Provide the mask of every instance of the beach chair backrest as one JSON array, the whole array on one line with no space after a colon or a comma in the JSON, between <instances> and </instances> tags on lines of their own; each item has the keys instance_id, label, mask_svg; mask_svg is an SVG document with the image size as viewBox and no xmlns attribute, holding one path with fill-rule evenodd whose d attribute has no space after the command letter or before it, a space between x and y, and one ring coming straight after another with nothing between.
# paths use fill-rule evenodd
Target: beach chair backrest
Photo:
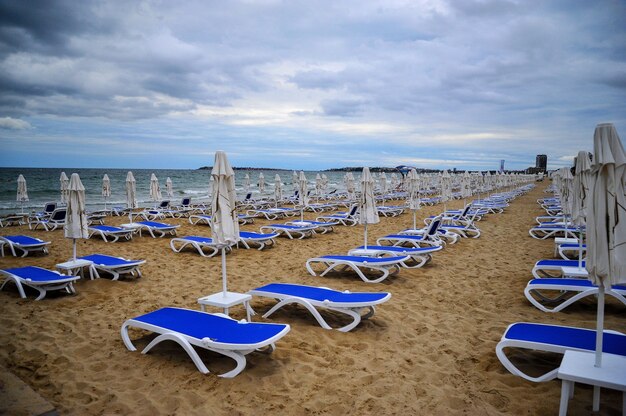
<instances>
[{"instance_id":1,"label":"beach chair backrest","mask_svg":"<svg viewBox=\"0 0 626 416\"><path fill-rule=\"evenodd\" d=\"M247 193L244 200L247 201L251 199L252 195L252 193Z\"/></svg>"},{"instance_id":2,"label":"beach chair backrest","mask_svg":"<svg viewBox=\"0 0 626 416\"><path fill-rule=\"evenodd\" d=\"M183 197L181 201L181 206L186 207L190 205L191 203L191 197Z\"/></svg>"},{"instance_id":3,"label":"beach chair backrest","mask_svg":"<svg viewBox=\"0 0 626 416\"><path fill-rule=\"evenodd\" d=\"M44 208L44 212L48 214L52 213L57 207L57 206L56 202L49 202L47 203L46 203Z\"/></svg>"},{"instance_id":4,"label":"beach chair backrest","mask_svg":"<svg viewBox=\"0 0 626 416\"><path fill-rule=\"evenodd\" d=\"M441 218L442 217L438 216L434 218L430 224L428 230L427 228L426 236L428 237L436 235L437 232L441 223Z\"/></svg>"},{"instance_id":5,"label":"beach chair backrest","mask_svg":"<svg viewBox=\"0 0 626 416\"><path fill-rule=\"evenodd\" d=\"M461 218L466 218L470 210L471 206L471 204L467 204L463 210L460 215Z\"/></svg>"},{"instance_id":6,"label":"beach chair backrest","mask_svg":"<svg viewBox=\"0 0 626 416\"><path fill-rule=\"evenodd\" d=\"M64 208L60 209L57 209L53 211L50 217L50 220L58 222L65 221L66 215L67 210Z\"/></svg>"},{"instance_id":7,"label":"beach chair backrest","mask_svg":"<svg viewBox=\"0 0 626 416\"><path fill-rule=\"evenodd\" d=\"M168 208L168 207L170 203L170 201L168 200L164 200L160 202L159 208L163 209Z\"/></svg>"},{"instance_id":8,"label":"beach chair backrest","mask_svg":"<svg viewBox=\"0 0 626 416\"><path fill-rule=\"evenodd\" d=\"M358 209L358 205L354 204L351 208L348 215L350 217L354 217L356 214Z\"/></svg>"}]
</instances>

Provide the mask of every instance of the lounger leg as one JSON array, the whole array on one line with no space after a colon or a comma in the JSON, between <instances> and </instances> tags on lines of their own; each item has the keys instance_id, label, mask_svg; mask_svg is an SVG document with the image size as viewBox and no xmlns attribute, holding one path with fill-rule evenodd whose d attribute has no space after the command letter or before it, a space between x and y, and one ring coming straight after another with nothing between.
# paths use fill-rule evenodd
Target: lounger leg
<instances>
[{"instance_id":1,"label":"lounger leg","mask_svg":"<svg viewBox=\"0 0 626 416\"><path fill-rule=\"evenodd\" d=\"M197 353L189 342L183 337L178 334L174 333L165 333L158 336L154 339L146 346L142 352L142 354L148 353L154 346L163 341L171 340L177 343L185 350L201 373L205 374L209 373L209 371L204 364ZM245 358L244 360L244 367L245 365ZM219 351L217 352L224 353Z\"/></svg>"},{"instance_id":2,"label":"lounger leg","mask_svg":"<svg viewBox=\"0 0 626 416\"><path fill-rule=\"evenodd\" d=\"M353 322L343 327L337 329L338 331L343 332L348 332L353 329L361 322L362 318L358 310L347 309L335 308L327 308L344 314L353 317Z\"/></svg>"},{"instance_id":3,"label":"lounger leg","mask_svg":"<svg viewBox=\"0 0 626 416\"><path fill-rule=\"evenodd\" d=\"M7 277L0 288L1 291L9 281L13 281L16 285L18 289L19 295L20 293L21 298L26 298L26 296L23 288L19 280L15 280L14 278L8 277Z\"/></svg>"},{"instance_id":4,"label":"lounger leg","mask_svg":"<svg viewBox=\"0 0 626 416\"><path fill-rule=\"evenodd\" d=\"M299 304L306 308L315 318L322 328L327 329L332 329L317 310L315 307L305 300L298 298L287 298L282 300L263 315L263 318L267 318L275 312L283 307L288 304L295 303Z\"/></svg>"},{"instance_id":5,"label":"lounger leg","mask_svg":"<svg viewBox=\"0 0 626 416\"><path fill-rule=\"evenodd\" d=\"M228 378L232 378L236 376L244 370L246 366L246 360L245 356L241 353L237 351L233 351L216 349L210 348L211 350L229 357L236 361L237 365L234 369L228 372L219 375L219 377Z\"/></svg>"}]
</instances>

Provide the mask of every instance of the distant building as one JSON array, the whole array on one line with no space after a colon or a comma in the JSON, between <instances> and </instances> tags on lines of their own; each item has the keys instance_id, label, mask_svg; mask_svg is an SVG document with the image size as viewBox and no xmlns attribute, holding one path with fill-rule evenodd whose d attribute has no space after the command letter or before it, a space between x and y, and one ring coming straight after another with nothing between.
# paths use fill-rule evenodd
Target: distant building
<instances>
[{"instance_id":1,"label":"distant building","mask_svg":"<svg viewBox=\"0 0 626 416\"><path fill-rule=\"evenodd\" d=\"M546 172L547 170L547 155L543 155L541 154L536 156L536 168L540 170L541 171Z\"/></svg>"},{"instance_id":2,"label":"distant building","mask_svg":"<svg viewBox=\"0 0 626 416\"><path fill-rule=\"evenodd\" d=\"M503 159L501 160L500 161L500 167L499 172L502 173L504 172L505 162L505 160Z\"/></svg>"}]
</instances>

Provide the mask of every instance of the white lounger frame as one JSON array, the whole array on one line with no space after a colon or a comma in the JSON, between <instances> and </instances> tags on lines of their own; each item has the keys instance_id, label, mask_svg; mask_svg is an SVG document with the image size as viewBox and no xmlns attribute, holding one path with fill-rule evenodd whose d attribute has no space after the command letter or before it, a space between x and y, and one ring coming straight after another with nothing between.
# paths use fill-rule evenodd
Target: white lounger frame
<instances>
[{"instance_id":1,"label":"white lounger frame","mask_svg":"<svg viewBox=\"0 0 626 416\"><path fill-rule=\"evenodd\" d=\"M73 284L73 282L81 278L78 276L66 276L56 271L48 270L64 278L62 279L52 281L34 282L26 280L20 277L7 272L3 270L0 270L0 276L4 276L5 280L0 287L0 292L8 282L11 281L15 283L21 298L27 298L23 286L27 286L36 290L40 293L35 300L38 301L44 298L49 290L64 290L70 294L76 294Z\"/></svg>"},{"instance_id":2,"label":"white lounger frame","mask_svg":"<svg viewBox=\"0 0 626 416\"><path fill-rule=\"evenodd\" d=\"M209 258L214 256L220 252L221 246L211 243L207 243L199 242L182 238L174 238L170 240L170 247L174 252L179 253L188 246L194 247L201 256ZM231 247L227 247L228 252ZM180 242L180 246L176 246L179 244ZM205 249L209 251L207 253Z\"/></svg>"},{"instance_id":3,"label":"white lounger frame","mask_svg":"<svg viewBox=\"0 0 626 416\"><path fill-rule=\"evenodd\" d=\"M52 243L50 242L46 242L42 240L35 237L30 237L40 242L36 244L17 244L1 236L0 237L0 253L1 257L4 257L4 246L7 245L11 252L14 257L18 257L16 249L24 252L20 257L25 257L31 252L36 252L40 251L44 253L44 254L48 254L48 247L46 247Z\"/></svg>"},{"instance_id":4,"label":"white lounger frame","mask_svg":"<svg viewBox=\"0 0 626 416\"><path fill-rule=\"evenodd\" d=\"M545 312L558 312L581 299L590 296L598 294L599 288L597 287L568 285L563 285L544 283L546 284L539 283L535 282L532 286L529 282L524 291L526 298L537 308ZM618 290L608 289L604 292L608 296L612 296L626 306L626 290ZM544 290L559 291L558 296L550 297L543 294L538 290ZM548 308L538 300L548 303L556 304L553 308ZM572 292L577 292L573 297ZM576 279L567 279L571 281Z\"/></svg>"},{"instance_id":5,"label":"white lounger frame","mask_svg":"<svg viewBox=\"0 0 626 416\"><path fill-rule=\"evenodd\" d=\"M386 279L388 276L397 274L401 269L400 265L410 259L410 256L406 256L400 261L396 260L387 262L368 263L366 259L361 262L337 259L321 258L312 258L308 260L305 265L309 273L314 276L319 275L311 268L311 263L322 263L326 268L319 276L323 277L333 269L340 267L339 272L342 272L348 269L352 269L365 283L379 283ZM373 279L367 278L360 268L364 268L381 272L383 276Z\"/></svg>"},{"instance_id":6,"label":"white lounger frame","mask_svg":"<svg viewBox=\"0 0 626 416\"><path fill-rule=\"evenodd\" d=\"M385 302L391 297L390 293L384 298L378 301L365 303L343 302L334 302L327 300L322 302L312 299L272 292L267 292L257 289L248 291L249 295L271 298L278 300L279 302L263 315L263 318L267 318L286 305L294 303L301 305L309 311L317 321L322 328L329 330L333 329L321 315L316 308L322 308L341 313L351 317L353 321L347 325L336 329L341 332L348 332L355 328L363 320L368 319L375 314L375 305ZM367 311L363 316L362 311ZM325 287L319 287L323 289L329 289ZM347 291L344 293L351 293Z\"/></svg>"}]
</instances>

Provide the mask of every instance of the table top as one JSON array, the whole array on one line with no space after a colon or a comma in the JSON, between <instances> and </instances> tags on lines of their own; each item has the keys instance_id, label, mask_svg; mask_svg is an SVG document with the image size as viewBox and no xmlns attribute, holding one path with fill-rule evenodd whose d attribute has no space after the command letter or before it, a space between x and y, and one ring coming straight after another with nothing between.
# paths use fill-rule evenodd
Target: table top
<instances>
[{"instance_id":1,"label":"table top","mask_svg":"<svg viewBox=\"0 0 626 416\"><path fill-rule=\"evenodd\" d=\"M559 245L562 244L575 244L579 243L579 240L576 238L572 238L558 237L554 239L555 244Z\"/></svg>"},{"instance_id":2,"label":"table top","mask_svg":"<svg viewBox=\"0 0 626 416\"><path fill-rule=\"evenodd\" d=\"M589 276L587 271L585 267L581 268L575 267L561 267L561 270L564 276L573 277L588 278Z\"/></svg>"},{"instance_id":3,"label":"table top","mask_svg":"<svg viewBox=\"0 0 626 416\"><path fill-rule=\"evenodd\" d=\"M603 387L622 391L626 391L626 357L607 353L602 353L602 367L595 367L595 353L569 350L565 352L558 374L558 378L565 380Z\"/></svg>"},{"instance_id":4,"label":"table top","mask_svg":"<svg viewBox=\"0 0 626 416\"><path fill-rule=\"evenodd\" d=\"M226 308L251 300L252 296L248 294L244 294L233 292L227 292L225 297L223 292L219 292L214 294L199 298L198 303L203 305L207 305Z\"/></svg>"},{"instance_id":5,"label":"table top","mask_svg":"<svg viewBox=\"0 0 626 416\"><path fill-rule=\"evenodd\" d=\"M83 259L77 259L75 260L70 260L66 262L60 263L56 265L57 268L68 269L79 267L82 267L92 265L93 263L92 261Z\"/></svg>"}]
</instances>

